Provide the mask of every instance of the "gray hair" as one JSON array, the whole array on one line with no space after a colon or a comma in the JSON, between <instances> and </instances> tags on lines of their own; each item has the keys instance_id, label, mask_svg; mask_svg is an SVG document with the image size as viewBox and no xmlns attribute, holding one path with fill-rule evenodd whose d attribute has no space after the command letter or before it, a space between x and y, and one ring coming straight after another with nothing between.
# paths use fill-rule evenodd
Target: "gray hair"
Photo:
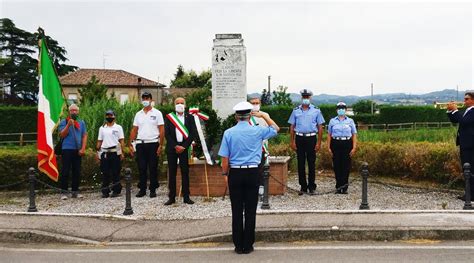
<instances>
[{"instance_id":1,"label":"gray hair","mask_svg":"<svg viewBox=\"0 0 474 263\"><path fill-rule=\"evenodd\" d=\"M70 110L74 109L79 110L79 107L75 104L71 104L68 108L68 110Z\"/></svg>"}]
</instances>

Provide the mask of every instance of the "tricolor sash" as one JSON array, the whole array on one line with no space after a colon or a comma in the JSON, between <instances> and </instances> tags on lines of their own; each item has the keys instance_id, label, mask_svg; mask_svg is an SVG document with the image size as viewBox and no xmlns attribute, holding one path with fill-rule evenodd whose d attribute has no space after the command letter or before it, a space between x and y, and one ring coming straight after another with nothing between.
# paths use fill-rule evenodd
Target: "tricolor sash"
<instances>
[{"instance_id":1,"label":"tricolor sash","mask_svg":"<svg viewBox=\"0 0 474 263\"><path fill-rule=\"evenodd\" d=\"M189 136L189 132L186 127L179 119L176 114L172 112L172 113L167 114L166 116L177 129L183 136L184 139L187 139Z\"/></svg>"}]
</instances>

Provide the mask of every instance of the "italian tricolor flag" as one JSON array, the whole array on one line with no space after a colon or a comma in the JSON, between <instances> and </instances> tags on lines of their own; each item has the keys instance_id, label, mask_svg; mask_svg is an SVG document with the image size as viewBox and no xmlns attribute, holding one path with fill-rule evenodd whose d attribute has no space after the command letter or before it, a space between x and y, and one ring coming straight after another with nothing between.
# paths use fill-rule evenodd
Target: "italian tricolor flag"
<instances>
[{"instance_id":1,"label":"italian tricolor flag","mask_svg":"<svg viewBox=\"0 0 474 263\"><path fill-rule=\"evenodd\" d=\"M39 82L38 105L37 137L38 165L38 169L53 180L58 182L59 173L57 167L57 161L54 153L53 136L53 132L60 119L60 117L65 101L62 95L62 89L51 60L49 56L45 41L42 39L41 44L39 60Z\"/></svg>"}]
</instances>

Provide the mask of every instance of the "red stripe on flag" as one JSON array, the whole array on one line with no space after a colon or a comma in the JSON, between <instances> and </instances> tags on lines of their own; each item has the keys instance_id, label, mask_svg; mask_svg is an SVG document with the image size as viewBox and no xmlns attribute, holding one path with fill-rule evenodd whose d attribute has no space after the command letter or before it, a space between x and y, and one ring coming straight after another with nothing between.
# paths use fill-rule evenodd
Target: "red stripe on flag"
<instances>
[{"instance_id":1,"label":"red stripe on flag","mask_svg":"<svg viewBox=\"0 0 474 263\"><path fill-rule=\"evenodd\" d=\"M185 133L179 125L179 124L175 122L175 121L170 114L167 114L166 116L173 124L181 133L183 135L184 139L187 139L188 136Z\"/></svg>"},{"instance_id":2,"label":"red stripe on flag","mask_svg":"<svg viewBox=\"0 0 474 263\"><path fill-rule=\"evenodd\" d=\"M45 117L43 112L38 112L37 134L38 156L38 169L43 172L49 177L53 180L57 182L58 181L59 173L57 169L57 164L56 157L52 148L47 144L46 135L46 130Z\"/></svg>"}]
</instances>

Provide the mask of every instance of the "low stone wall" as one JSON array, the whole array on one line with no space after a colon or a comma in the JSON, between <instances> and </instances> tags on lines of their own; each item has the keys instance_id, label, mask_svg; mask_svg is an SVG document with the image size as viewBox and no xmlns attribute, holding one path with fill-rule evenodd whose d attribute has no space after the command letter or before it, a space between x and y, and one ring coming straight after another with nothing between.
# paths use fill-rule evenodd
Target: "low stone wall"
<instances>
[{"instance_id":1,"label":"low stone wall","mask_svg":"<svg viewBox=\"0 0 474 263\"><path fill-rule=\"evenodd\" d=\"M191 196L207 196L207 184L209 187L209 196L216 197L223 196L226 189L225 179L221 174L221 167L217 165L211 166L206 164L204 160L195 160L194 163L189 165L190 173L190 192ZM270 166L269 191L269 195L281 195L285 193L288 176L288 163L291 157L287 156L277 156L275 157L270 157ZM180 169L178 169L177 176L177 193L180 193L181 183L181 176ZM206 171L207 173L207 183L206 185Z\"/></svg>"}]
</instances>

